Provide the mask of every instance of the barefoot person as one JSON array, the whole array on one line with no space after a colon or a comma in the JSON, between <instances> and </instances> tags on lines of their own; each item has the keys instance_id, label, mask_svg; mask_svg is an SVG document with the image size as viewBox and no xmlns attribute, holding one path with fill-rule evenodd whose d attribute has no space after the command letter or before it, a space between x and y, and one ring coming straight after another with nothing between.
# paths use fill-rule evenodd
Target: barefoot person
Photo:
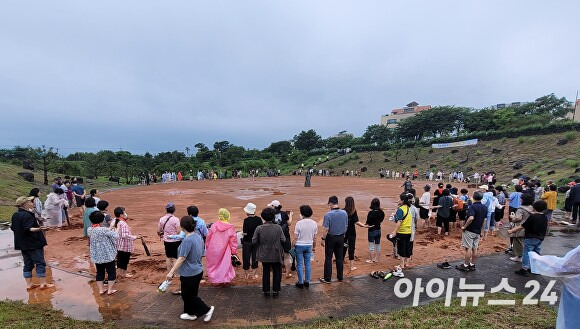
<instances>
[{"instance_id":1,"label":"barefoot person","mask_svg":"<svg viewBox=\"0 0 580 329\"><path fill-rule=\"evenodd\" d=\"M252 239L252 243L258 246L257 258L262 264L263 271L262 280L262 290L266 298L270 296L270 274L272 271L272 280L273 296L278 297L281 287L283 255L283 249L282 245L285 241L285 236L282 228L278 225L273 223L275 216L275 210L269 207L262 210L261 214L264 224L258 226Z\"/></svg>"},{"instance_id":2,"label":"barefoot person","mask_svg":"<svg viewBox=\"0 0 580 329\"><path fill-rule=\"evenodd\" d=\"M367 215L367 219L365 225L368 229L369 254L369 258L365 263L375 263L379 262L381 246L380 248L381 224L386 216L383 211L380 207L380 201L378 198L374 198L371 202L370 206L370 210Z\"/></svg>"},{"instance_id":3,"label":"barefoot person","mask_svg":"<svg viewBox=\"0 0 580 329\"><path fill-rule=\"evenodd\" d=\"M404 278L403 269L407 267L409 258L411 255L411 241L412 227L413 213L411 209L411 204L414 196L409 197L408 193L402 193L400 196L400 205L397 210L394 217L395 224L395 228L392 233L397 239L397 252L400 257L401 261L400 267L397 267L393 275Z\"/></svg>"},{"instance_id":4,"label":"barefoot person","mask_svg":"<svg viewBox=\"0 0 580 329\"><path fill-rule=\"evenodd\" d=\"M360 223L357 213L355 205L354 198L349 196L350 197L345 198L345 205L344 209L348 215L348 225L347 230L344 241L346 250L343 253L343 258L346 257L347 251L349 257L350 271L353 271L357 269L354 265L355 254L356 234L356 225L363 227L368 227L364 224Z\"/></svg>"},{"instance_id":5,"label":"barefoot person","mask_svg":"<svg viewBox=\"0 0 580 329\"><path fill-rule=\"evenodd\" d=\"M257 252L257 246L252 244L252 239L256 229L258 226L262 225L262 219L258 216L255 215L256 205L252 203L248 203L244 209L247 216L243 221L242 255L243 261L243 267L245 274L245 278L247 279L251 278L256 279L258 278L257 271L258 267ZM249 272L251 266L252 270L252 273Z\"/></svg>"},{"instance_id":6,"label":"barefoot person","mask_svg":"<svg viewBox=\"0 0 580 329\"><path fill-rule=\"evenodd\" d=\"M16 201L16 205L18 209L13 215L11 221L11 229L14 233L14 248L21 251L24 263L23 270L23 275L27 284L27 291L39 287L44 289L55 286L46 282L46 274L45 270L46 264L44 256L44 248L47 244L46 239L42 230L46 229L45 227L41 228L33 212L34 205L33 203L34 197L19 197ZM32 270L36 267L36 274L40 284L34 284L32 280Z\"/></svg>"},{"instance_id":7,"label":"barefoot person","mask_svg":"<svg viewBox=\"0 0 580 329\"><path fill-rule=\"evenodd\" d=\"M105 294L112 295L118 291L114 289L116 277L115 260L117 255L116 242L118 236L116 231L108 227L102 227L101 224L104 220L104 215L98 211L94 211L89 217L92 226L87 229L90 245L90 256L91 260L95 265L97 271L96 276L96 283L101 295ZM104 287L105 272L107 272L108 287L106 290Z\"/></svg>"},{"instance_id":8,"label":"barefoot person","mask_svg":"<svg viewBox=\"0 0 580 329\"><path fill-rule=\"evenodd\" d=\"M131 234L130 228L126 221L128 217L123 207L118 207L114 209L115 220L114 227L118 235L116 247L117 247L117 267L120 277L125 278L129 278L133 276L127 272L127 269L131 254L134 249L134 241L140 237Z\"/></svg>"},{"instance_id":9,"label":"barefoot person","mask_svg":"<svg viewBox=\"0 0 580 329\"><path fill-rule=\"evenodd\" d=\"M232 264L231 256L237 254L237 235L235 231L234 225L229 223L230 219L230 214L228 210L224 208L220 208L218 214L219 220L212 225L206 239L206 264L209 282L213 284L229 284L234 278L236 274Z\"/></svg>"},{"instance_id":10,"label":"barefoot person","mask_svg":"<svg viewBox=\"0 0 580 329\"><path fill-rule=\"evenodd\" d=\"M199 234L195 233L196 222L191 216L183 216L180 221L180 226L183 231L186 232L186 236L183 240L178 248L178 255L179 257L166 276L170 281L178 270L181 284L181 295L184 305L184 310L180 317L183 320L195 320L204 314L204 321L208 323L211 319L214 311L214 306L208 307L198 295L199 286L203 276L203 266L201 260L203 253L203 240Z\"/></svg>"},{"instance_id":11,"label":"barefoot person","mask_svg":"<svg viewBox=\"0 0 580 329\"><path fill-rule=\"evenodd\" d=\"M178 235L181 229L180 226L180 222L178 218L173 215L176 209L174 202L168 202L165 208L167 214L160 218L157 231L159 236L163 239L164 246L165 250L166 260L166 266L169 271L172 268L177 258L177 250L181 242L170 238L171 235Z\"/></svg>"}]
</instances>

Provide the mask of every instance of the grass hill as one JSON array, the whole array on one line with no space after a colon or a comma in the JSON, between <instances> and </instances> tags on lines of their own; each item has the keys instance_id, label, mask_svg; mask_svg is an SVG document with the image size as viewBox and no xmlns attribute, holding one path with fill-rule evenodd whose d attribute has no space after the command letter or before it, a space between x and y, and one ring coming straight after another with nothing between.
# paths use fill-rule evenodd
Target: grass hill
<instances>
[{"instance_id":1,"label":"grass hill","mask_svg":"<svg viewBox=\"0 0 580 329\"><path fill-rule=\"evenodd\" d=\"M13 204L17 197L22 196L27 196L32 188L36 187L40 189L43 196L47 195L50 189L50 186L43 185L43 172L40 170L30 171L14 165L4 163L0 163L0 221L9 221L15 209ZM118 186L117 183L108 182L105 177L98 180L85 180L84 187L88 190L93 188L104 189ZM34 174L35 182L28 182L18 176L18 172L31 172ZM63 174L48 173L49 184L52 184L52 180L58 176L63 177ZM45 201L45 196L40 198Z\"/></svg>"},{"instance_id":2,"label":"grass hill","mask_svg":"<svg viewBox=\"0 0 580 329\"><path fill-rule=\"evenodd\" d=\"M574 132L525 137L507 138L489 141L481 141L475 146L440 149L434 149L427 147L421 147L397 151L364 152L351 154L336 158L322 164L323 168L329 168L339 175L345 170L357 170L365 177L378 177L378 172L381 167L387 170L412 171L416 169L422 174L429 169L436 171L440 170L447 174L456 170L461 170L471 175L475 172L494 171L498 174L498 180L503 183L507 183L515 174L520 173L531 177L536 176L543 181L550 179L556 181L563 179L568 179L572 176L580 176L580 172L575 172L580 165L580 135ZM561 138L567 140L566 145L556 145ZM518 162L523 165L521 169L514 169L513 165ZM367 168L365 172L361 172L363 168Z\"/></svg>"}]
</instances>

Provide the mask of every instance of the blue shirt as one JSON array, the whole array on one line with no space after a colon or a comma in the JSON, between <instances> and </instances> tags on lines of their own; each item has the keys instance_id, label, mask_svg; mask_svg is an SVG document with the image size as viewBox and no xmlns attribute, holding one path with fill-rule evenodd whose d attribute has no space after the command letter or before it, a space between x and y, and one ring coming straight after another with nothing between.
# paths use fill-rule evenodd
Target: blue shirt
<instances>
[{"instance_id":1,"label":"blue shirt","mask_svg":"<svg viewBox=\"0 0 580 329\"><path fill-rule=\"evenodd\" d=\"M521 197L522 193L520 192L512 192L509 196L509 207L516 208L522 207L521 206L521 202L522 204Z\"/></svg>"},{"instance_id":2,"label":"blue shirt","mask_svg":"<svg viewBox=\"0 0 580 329\"><path fill-rule=\"evenodd\" d=\"M84 188L80 185L76 184L78 185L74 185L71 187L71 191L72 191L79 195L83 195L85 191L84 192Z\"/></svg>"},{"instance_id":3,"label":"blue shirt","mask_svg":"<svg viewBox=\"0 0 580 329\"><path fill-rule=\"evenodd\" d=\"M188 277L195 276L203 272L203 268L201 260L203 253L203 240L199 235L194 233L184 238L179 247L178 248L178 257L185 257L185 260L179 269L179 275L181 276Z\"/></svg>"},{"instance_id":4,"label":"blue shirt","mask_svg":"<svg viewBox=\"0 0 580 329\"><path fill-rule=\"evenodd\" d=\"M331 210L324 215L323 227L328 228L328 234L333 235L341 235L345 234L347 230L348 220L348 214L344 210L336 208Z\"/></svg>"},{"instance_id":5,"label":"blue shirt","mask_svg":"<svg viewBox=\"0 0 580 329\"><path fill-rule=\"evenodd\" d=\"M208 231L207 226L205 222L202 218L198 217L193 217L193 218L196 222L196 229L195 227L196 232L200 234L202 237L206 237L208 235Z\"/></svg>"}]
</instances>

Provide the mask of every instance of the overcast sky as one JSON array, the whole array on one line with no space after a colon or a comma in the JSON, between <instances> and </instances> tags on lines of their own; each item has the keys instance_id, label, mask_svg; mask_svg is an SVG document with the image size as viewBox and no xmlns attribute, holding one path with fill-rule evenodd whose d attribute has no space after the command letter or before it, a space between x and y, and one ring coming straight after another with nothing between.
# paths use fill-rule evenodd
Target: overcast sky
<instances>
[{"instance_id":1,"label":"overcast sky","mask_svg":"<svg viewBox=\"0 0 580 329\"><path fill-rule=\"evenodd\" d=\"M580 85L580 1L362 1L143 1L36 1L4 0L0 5L0 147L19 145L43 145L58 147L61 153L121 148L138 153L177 150L202 142L212 147L214 142L224 140L250 148L265 148L273 141L288 140L302 130L314 129L325 138L344 129L360 136L368 125L379 123L381 115L412 101L425 105L450 105L482 107L500 103L531 100L550 93L573 100Z\"/></svg>"}]
</instances>

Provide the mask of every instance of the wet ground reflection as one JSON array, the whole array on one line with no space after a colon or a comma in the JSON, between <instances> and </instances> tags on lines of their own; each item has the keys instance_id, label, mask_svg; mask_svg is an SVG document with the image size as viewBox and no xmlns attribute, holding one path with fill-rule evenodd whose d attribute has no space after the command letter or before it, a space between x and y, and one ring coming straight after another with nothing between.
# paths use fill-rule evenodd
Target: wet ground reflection
<instances>
[{"instance_id":1,"label":"wet ground reflection","mask_svg":"<svg viewBox=\"0 0 580 329\"><path fill-rule=\"evenodd\" d=\"M108 305L107 301L102 298L90 282L90 278L69 273L55 269L47 268L47 279L54 282L55 288L46 290L34 289L27 292L25 281L22 276L23 261L20 252L14 250L13 243L13 235L11 230L1 230L0 235L0 282L4 282L0 287L0 299L19 300L33 304L44 304L49 305L58 310L62 310L65 315L78 319L85 320L102 321L104 317L108 319L118 317L118 313L110 310L113 305ZM50 256L46 255L47 263ZM106 308L107 312L101 312Z\"/></svg>"}]
</instances>

